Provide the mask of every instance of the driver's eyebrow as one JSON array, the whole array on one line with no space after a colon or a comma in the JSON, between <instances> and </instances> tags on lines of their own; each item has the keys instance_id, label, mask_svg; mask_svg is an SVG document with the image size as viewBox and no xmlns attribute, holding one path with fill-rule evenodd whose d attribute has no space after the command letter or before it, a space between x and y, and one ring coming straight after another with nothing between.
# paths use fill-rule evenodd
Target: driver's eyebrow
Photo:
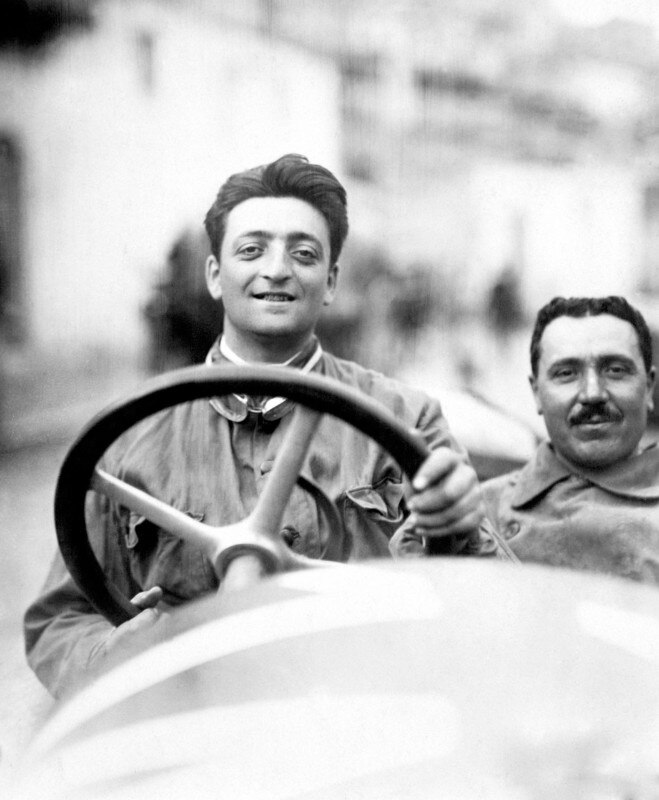
<instances>
[{"instance_id":1,"label":"driver's eyebrow","mask_svg":"<svg viewBox=\"0 0 659 800\"><path fill-rule=\"evenodd\" d=\"M263 230L254 230L250 231L245 231L238 234L235 239L235 242L239 242L243 239L247 238L251 238L270 239L274 238L274 234L270 232Z\"/></svg>"},{"instance_id":2,"label":"driver's eyebrow","mask_svg":"<svg viewBox=\"0 0 659 800\"><path fill-rule=\"evenodd\" d=\"M583 359L576 357L564 357L555 360L549 364L548 369L548 373L558 368L569 367L579 367L583 363Z\"/></svg>"},{"instance_id":3,"label":"driver's eyebrow","mask_svg":"<svg viewBox=\"0 0 659 800\"><path fill-rule=\"evenodd\" d=\"M598 363L605 366L615 362L619 362L627 366L635 367L635 360L626 354L616 353L608 353L601 355L598 359Z\"/></svg>"}]
</instances>

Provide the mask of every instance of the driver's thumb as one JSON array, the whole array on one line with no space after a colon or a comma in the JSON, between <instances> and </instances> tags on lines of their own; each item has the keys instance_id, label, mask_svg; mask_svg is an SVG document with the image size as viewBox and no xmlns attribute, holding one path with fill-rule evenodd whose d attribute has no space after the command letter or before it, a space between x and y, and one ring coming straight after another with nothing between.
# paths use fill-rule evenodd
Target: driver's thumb
<instances>
[{"instance_id":1,"label":"driver's thumb","mask_svg":"<svg viewBox=\"0 0 659 800\"><path fill-rule=\"evenodd\" d=\"M154 608L162 599L163 593L162 588L155 586L150 589L140 592L134 596L131 600L133 604L142 609Z\"/></svg>"},{"instance_id":2,"label":"driver's thumb","mask_svg":"<svg viewBox=\"0 0 659 800\"><path fill-rule=\"evenodd\" d=\"M113 646L124 640L126 636L130 636L153 625L161 617L161 610L154 608L146 608L133 618L123 623L114 630L110 638L110 644Z\"/></svg>"},{"instance_id":3,"label":"driver's thumb","mask_svg":"<svg viewBox=\"0 0 659 800\"><path fill-rule=\"evenodd\" d=\"M107 656L123 643L130 639L134 635L153 626L161 617L162 613L159 609L153 608L146 608L134 617L114 628L94 654L92 659L90 659L90 664L102 657Z\"/></svg>"}]
</instances>

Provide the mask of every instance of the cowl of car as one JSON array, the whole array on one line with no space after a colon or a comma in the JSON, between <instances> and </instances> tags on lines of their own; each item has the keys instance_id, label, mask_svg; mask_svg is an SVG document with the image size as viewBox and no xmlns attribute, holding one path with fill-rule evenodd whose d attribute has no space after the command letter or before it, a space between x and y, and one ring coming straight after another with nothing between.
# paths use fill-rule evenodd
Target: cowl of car
<instances>
[{"instance_id":1,"label":"cowl of car","mask_svg":"<svg viewBox=\"0 0 659 800\"><path fill-rule=\"evenodd\" d=\"M618 579L537 566L459 558L429 558L288 572L231 595L205 598L164 616L151 631L57 709L32 744L13 796L22 800L121 800L154 798L428 798L650 798L659 795L659 594L653 588Z\"/></svg>"}]
</instances>

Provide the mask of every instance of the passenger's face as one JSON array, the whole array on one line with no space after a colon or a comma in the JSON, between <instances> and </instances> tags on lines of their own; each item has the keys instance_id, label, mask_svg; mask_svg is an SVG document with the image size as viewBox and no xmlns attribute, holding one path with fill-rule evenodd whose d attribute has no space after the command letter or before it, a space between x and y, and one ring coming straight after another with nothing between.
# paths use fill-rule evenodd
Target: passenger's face
<instances>
[{"instance_id":1,"label":"passenger's face","mask_svg":"<svg viewBox=\"0 0 659 800\"><path fill-rule=\"evenodd\" d=\"M608 314L578 318L562 316L548 324L541 337L538 375L530 380L538 410L544 417L549 437L557 452L574 465L590 468L603 468L636 453L647 422L647 412L652 409L652 391L654 383L654 367L649 374L645 370L636 331L630 323Z\"/></svg>"},{"instance_id":2,"label":"passenger's face","mask_svg":"<svg viewBox=\"0 0 659 800\"><path fill-rule=\"evenodd\" d=\"M293 355L305 345L312 334L324 306L333 301L338 267L330 264L330 241L327 221L317 209L305 201L291 197L265 197L248 199L234 207L228 215L219 261L213 255L207 261L207 281L212 297L222 298L224 309L224 334L229 345L246 360L267 361L281 361Z\"/></svg>"}]
</instances>

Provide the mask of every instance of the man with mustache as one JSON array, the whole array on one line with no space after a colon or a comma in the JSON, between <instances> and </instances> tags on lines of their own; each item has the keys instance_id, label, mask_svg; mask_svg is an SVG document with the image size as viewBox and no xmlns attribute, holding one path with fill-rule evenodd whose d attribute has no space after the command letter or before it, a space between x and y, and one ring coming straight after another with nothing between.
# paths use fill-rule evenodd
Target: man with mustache
<instances>
[{"instance_id":1,"label":"man with mustache","mask_svg":"<svg viewBox=\"0 0 659 800\"><path fill-rule=\"evenodd\" d=\"M555 298L539 311L531 340L531 386L539 415L543 415L550 440L540 445L533 459L520 470L484 483L482 489L488 518L494 526L499 551L510 551L520 559L616 575L659 584L659 447L646 441L647 415L652 410L655 369L652 365L652 341L643 315L620 296L598 298Z\"/></svg>"}]
</instances>

